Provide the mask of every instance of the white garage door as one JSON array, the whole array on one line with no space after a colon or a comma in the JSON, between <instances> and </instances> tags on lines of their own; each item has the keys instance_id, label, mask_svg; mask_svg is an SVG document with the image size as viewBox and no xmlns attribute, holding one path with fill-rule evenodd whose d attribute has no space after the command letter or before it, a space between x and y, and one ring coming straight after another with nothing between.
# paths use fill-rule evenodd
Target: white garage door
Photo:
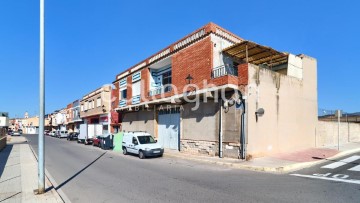
<instances>
[{"instance_id":1,"label":"white garage door","mask_svg":"<svg viewBox=\"0 0 360 203\"><path fill-rule=\"evenodd\" d=\"M177 150L179 149L179 142L180 128L179 130L180 122L180 115L179 110L171 109L173 110L162 110L159 112L158 121L158 129L159 143L165 148Z\"/></svg>"}]
</instances>

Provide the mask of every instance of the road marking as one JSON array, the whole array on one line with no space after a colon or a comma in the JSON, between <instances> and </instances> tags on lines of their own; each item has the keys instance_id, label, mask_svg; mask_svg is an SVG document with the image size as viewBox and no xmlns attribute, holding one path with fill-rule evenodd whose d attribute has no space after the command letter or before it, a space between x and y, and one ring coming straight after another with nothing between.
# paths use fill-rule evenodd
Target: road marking
<instances>
[{"instance_id":1,"label":"road marking","mask_svg":"<svg viewBox=\"0 0 360 203\"><path fill-rule=\"evenodd\" d=\"M360 165L358 165L349 169L347 170L354 171L360 171Z\"/></svg>"},{"instance_id":2,"label":"road marking","mask_svg":"<svg viewBox=\"0 0 360 203\"><path fill-rule=\"evenodd\" d=\"M300 177L310 178L314 179L329 180L339 182L343 182L348 183L359 184L360 186L360 180L350 179L333 178L329 177L324 177L309 175L295 174L291 174L289 175Z\"/></svg>"},{"instance_id":3,"label":"road marking","mask_svg":"<svg viewBox=\"0 0 360 203\"><path fill-rule=\"evenodd\" d=\"M347 164L357 160L360 159L360 156L353 156L349 157L345 159L338 161L334 163L329 164L321 167L321 168L325 168L332 169L337 168L339 167Z\"/></svg>"}]
</instances>

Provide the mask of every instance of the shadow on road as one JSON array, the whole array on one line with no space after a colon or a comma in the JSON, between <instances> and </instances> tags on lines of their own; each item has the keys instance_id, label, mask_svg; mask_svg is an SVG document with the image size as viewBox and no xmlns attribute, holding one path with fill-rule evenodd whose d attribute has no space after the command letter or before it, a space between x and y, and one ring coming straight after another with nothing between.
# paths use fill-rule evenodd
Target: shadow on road
<instances>
[{"instance_id":1,"label":"shadow on road","mask_svg":"<svg viewBox=\"0 0 360 203\"><path fill-rule=\"evenodd\" d=\"M89 167L93 164L108 152L105 152L102 154L89 164L79 171L72 176L68 179L56 187L55 190L57 190L61 188L61 187L65 185L73 179L80 174ZM51 190L52 188L53 190L53 186L52 186L48 188L47 187L46 192Z\"/></svg>"}]
</instances>

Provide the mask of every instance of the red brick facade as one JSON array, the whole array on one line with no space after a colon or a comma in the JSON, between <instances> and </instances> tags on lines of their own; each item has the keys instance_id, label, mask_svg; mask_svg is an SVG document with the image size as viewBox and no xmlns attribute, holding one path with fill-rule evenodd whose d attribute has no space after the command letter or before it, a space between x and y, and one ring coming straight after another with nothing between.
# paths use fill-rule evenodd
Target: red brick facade
<instances>
[{"instance_id":1,"label":"red brick facade","mask_svg":"<svg viewBox=\"0 0 360 203\"><path fill-rule=\"evenodd\" d=\"M148 68L146 68L141 71L141 101L142 102L144 102L144 98L146 98L148 96L150 80L150 72Z\"/></svg>"},{"instance_id":2,"label":"red brick facade","mask_svg":"<svg viewBox=\"0 0 360 203\"><path fill-rule=\"evenodd\" d=\"M173 55L172 60L172 81L173 85L177 88L179 94L183 93L184 88L189 82L185 79L189 74L194 79L190 82L200 88L203 88L203 79L208 81L211 79L212 63L212 45L213 47L211 40L209 36L204 39L189 47ZM187 91L185 88L185 92Z\"/></svg>"},{"instance_id":3,"label":"red brick facade","mask_svg":"<svg viewBox=\"0 0 360 203\"><path fill-rule=\"evenodd\" d=\"M132 74L140 70L141 72L141 103L155 99L166 98L177 94L181 94L185 92L193 89L193 87L185 88L188 84L188 80L185 79L190 75L194 79L190 81L191 86L195 86L200 89L208 88L210 85L214 86L218 86L230 84L237 85L245 85L248 81L247 64L238 65L238 72L240 76L226 75L216 78L212 78L214 44L211 39L211 33L219 36L233 42L242 39L228 31L212 23L209 23L162 50L125 71L117 75L115 81L113 82L117 95L113 109L117 109L119 102L119 81L126 77L127 81L127 106L132 105ZM159 94L151 97L149 95L151 77L150 70L150 65L151 65L166 57L171 57L172 84L174 88L169 92L163 94Z\"/></svg>"},{"instance_id":4,"label":"red brick facade","mask_svg":"<svg viewBox=\"0 0 360 203\"><path fill-rule=\"evenodd\" d=\"M247 85L249 80L248 79L249 75L248 77L248 64L246 63L244 64L240 64L238 67L238 84L241 85Z\"/></svg>"},{"instance_id":5,"label":"red brick facade","mask_svg":"<svg viewBox=\"0 0 360 203\"><path fill-rule=\"evenodd\" d=\"M131 105L132 101L132 87L131 89L132 85L132 77L130 76L128 77L127 78L127 88L128 86L127 91L127 105Z\"/></svg>"}]
</instances>

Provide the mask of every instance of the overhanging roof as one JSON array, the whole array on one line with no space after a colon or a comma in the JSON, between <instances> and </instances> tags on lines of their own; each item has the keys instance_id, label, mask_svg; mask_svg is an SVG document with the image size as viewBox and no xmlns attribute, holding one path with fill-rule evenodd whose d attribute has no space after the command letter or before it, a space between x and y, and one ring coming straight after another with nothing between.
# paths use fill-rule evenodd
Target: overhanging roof
<instances>
[{"instance_id":1,"label":"overhanging roof","mask_svg":"<svg viewBox=\"0 0 360 203\"><path fill-rule=\"evenodd\" d=\"M273 49L269 47L260 45L253 42L248 41L244 41L234 45L223 50L224 53L228 55L239 59L255 65L265 64L271 67L282 64L287 63L288 59L288 53L280 52Z\"/></svg>"}]
</instances>

